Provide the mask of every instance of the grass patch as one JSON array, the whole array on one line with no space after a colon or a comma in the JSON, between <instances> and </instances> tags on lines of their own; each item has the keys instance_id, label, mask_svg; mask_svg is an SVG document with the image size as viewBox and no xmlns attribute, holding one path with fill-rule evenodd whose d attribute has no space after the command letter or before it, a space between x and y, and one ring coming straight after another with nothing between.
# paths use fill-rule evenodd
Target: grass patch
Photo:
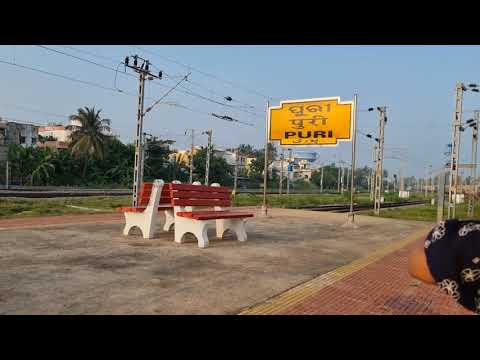
<instances>
[{"instance_id":1,"label":"grass patch","mask_svg":"<svg viewBox=\"0 0 480 360\"><path fill-rule=\"evenodd\" d=\"M5 218L54 215L107 213L114 212L117 207L131 205L131 196L93 196L91 197L78 197L43 199L30 199L8 198L0 199L0 218ZM305 206L313 206L333 204L349 204L350 200L349 193L339 194L326 193L322 194L301 194L279 195L273 194L267 195L268 207L297 208ZM381 216L395 218L401 218L430 221L434 221L436 214L436 206L429 210L425 207L422 211L417 207L413 208L385 209L381 211ZM263 194L238 194L233 201L233 206L260 206L263 201ZM361 204L371 203L368 192L355 195L355 202ZM398 199L397 194L385 194L385 201L393 201L412 200L417 198L424 199L421 195L407 199ZM66 205L70 205L99 210L92 210L72 208Z\"/></svg>"},{"instance_id":2,"label":"grass patch","mask_svg":"<svg viewBox=\"0 0 480 360\"><path fill-rule=\"evenodd\" d=\"M293 208L304 206L312 206L334 204L350 204L350 194L346 191L343 195L334 193L300 194L281 195L271 194L267 195L268 206L272 207ZM243 193L236 196L233 202L234 206L257 206L263 204L263 194L247 194ZM398 193L386 193L384 196L385 202L400 202L416 200L424 200L425 198L423 194L413 194L407 199L402 199L398 197ZM355 195L354 202L360 204L367 204L372 203L369 193L361 193Z\"/></svg>"},{"instance_id":3,"label":"grass patch","mask_svg":"<svg viewBox=\"0 0 480 360\"><path fill-rule=\"evenodd\" d=\"M105 213L114 212L114 208L130 204L131 200L131 196L121 196L115 197L101 196L97 197L73 198L34 199L0 199L0 218L26 217L33 216L63 215L68 214L82 214ZM87 210L68 207L67 205L71 205L100 210Z\"/></svg>"},{"instance_id":4,"label":"grass patch","mask_svg":"<svg viewBox=\"0 0 480 360\"><path fill-rule=\"evenodd\" d=\"M427 205L421 205L409 207L380 209L380 217L396 219L415 220L421 221L436 222L437 220L437 205L425 204ZM457 204L456 211L456 218L463 219L468 219L467 212L467 202L462 204ZM475 219L479 219L480 209L480 205L475 206ZM373 210L362 212L364 214L374 216ZM444 212L444 216L446 218L447 210L445 207Z\"/></svg>"},{"instance_id":5,"label":"grass patch","mask_svg":"<svg viewBox=\"0 0 480 360\"><path fill-rule=\"evenodd\" d=\"M295 208L305 206L312 206L334 204L350 204L350 198L348 193L344 193L344 195L336 194L303 194L277 195L271 194L267 195L268 207ZM257 206L263 203L263 194L238 194L233 201L234 206ZM361 194L356 195L355 202L364 204L365 203L370 203L370 199L368 194Z\"/></svg>"}]
</instances>

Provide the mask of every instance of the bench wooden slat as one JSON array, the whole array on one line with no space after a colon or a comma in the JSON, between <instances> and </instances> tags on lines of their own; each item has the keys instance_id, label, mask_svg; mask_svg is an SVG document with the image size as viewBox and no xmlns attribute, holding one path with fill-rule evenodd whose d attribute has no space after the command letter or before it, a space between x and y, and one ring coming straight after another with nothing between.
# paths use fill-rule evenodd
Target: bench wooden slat
<instances>
[{"instance_id":1,"label":"bench wooden slat","mask_svg":"<svg viewBox=\"0 0 480 360\"><path fill-rule=\"evenodd\" d=\"M215 193L203 192L187 191L183 191L173 190L172 193L172 198L178 198L199 199L210 199L229 200L231 196L227 193Z\"/></svg>"},{"instance_id":2,"label":"bench wooden slat","mask_svg":"<svg viewBox=\"0 0 480 360\"><path fill-rule=\"evenodd\" d=\"M141 195L146 196L150 196L152 191L152 187L148 188L144 188L142 187L140 194ZM170 195L170 191L168 188L164 187L162 190L161 196L168 196Z\"/></svg>"},{"instance_id":3,"label":"bench wooden slat","mask_svg":"<svg viewBox=\"0 0 480 360\"><path fill-rule=\"evenodd\" d=\"M179 206L230 206L232 201L228 200L223 200L201 199L182 199L174 198L172 201L172 205Z\"/></svg>"},{"instance_id":4,"label":"bench wooden slat","mask_svg":"<svg viewBox=\"0 0 480 360\"><path fill-rule=\"evenodd\" d=\"M227 187L216 187L200 185L182 184L175 184L169 183L169 189L172 190L195 191L193 192L209 192L226 193L230 193L230 189Z\"/></svg>"},{"instance_id":5,"label":"bench wooden slat","mask_svg":"<svg viewBox=\"0 0 480 360\"><path fill-rule=\"evenodd\" d=\"M160 199L159 204L170 204L171 202L171 198L170 196L164 197L162 196ZM147 206L149 202L150 198L151 197L146 197L148 198L141 198L139 202L139 206Z\"/></svg>"},{"instance_id":6,"label":"bench wooden slat","mask_svg":"<svg viewBox=\"0 0 480 360\"><path fill-rule=\"evenodd\" d=\"M191 218L197 220L204 220L225 219L244 218L253 217L254 215L250 213L237 212L229 211L196 211L192 212L177 212L176 215L182 217Z\"/></svg>"}]
</instances>

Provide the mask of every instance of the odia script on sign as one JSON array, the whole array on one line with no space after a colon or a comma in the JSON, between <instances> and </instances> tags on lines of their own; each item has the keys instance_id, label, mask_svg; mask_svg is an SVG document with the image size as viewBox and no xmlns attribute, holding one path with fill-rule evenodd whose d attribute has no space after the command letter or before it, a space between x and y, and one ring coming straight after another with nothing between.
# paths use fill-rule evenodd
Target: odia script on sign
<instances>
[{"instance_id":1,"label":"odia script on sign","mask_svg":"<svg viewBox=\"0 0 480 360\"><path fill-rule=\"evenodd\" d=\"M282 101L278 107L270 107L268 120L269 126L268 132L270 141L279 141L280 145L295 146L323 145L330 146L338 145L338 141L350 141L352 137L352 127L354 108L353 101L340 101L340 97L314 99Z\"/></svg>"}]
</instances>

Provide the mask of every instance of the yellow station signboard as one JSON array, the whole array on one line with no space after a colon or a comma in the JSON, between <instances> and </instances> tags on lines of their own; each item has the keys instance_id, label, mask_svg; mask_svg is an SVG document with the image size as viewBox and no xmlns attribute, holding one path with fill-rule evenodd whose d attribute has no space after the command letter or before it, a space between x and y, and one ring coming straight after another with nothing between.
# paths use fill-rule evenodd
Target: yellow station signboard
<instances>
[{"instance_id":1,"label":"yellow station signboard","mask_svg":"<svg viewBox=\"0 0 480 360\"><path fill-rule=\"evenodd\" d=\"M268 134L270 141L280 141L280 145L289 146L334 146L338 144L338 141L350 141L352 137L352 133L354 113L354 108L353 101L340 101L340 97L314 99L282 101L278 107L269 107L268 118L269 129Z\"/></svg>"}]
</instances>

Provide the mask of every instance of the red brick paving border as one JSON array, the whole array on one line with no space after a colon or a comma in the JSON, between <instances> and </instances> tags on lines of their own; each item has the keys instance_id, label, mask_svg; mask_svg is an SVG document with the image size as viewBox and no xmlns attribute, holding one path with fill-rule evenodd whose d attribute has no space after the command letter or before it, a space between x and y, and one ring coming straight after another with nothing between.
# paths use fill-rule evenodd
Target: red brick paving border
<instances>
[{"instance_id":1,"label":"red brick paving border","mask_svg":"<svg viewBox=\"0 0 480 360\"><path fill-rule=\"evenodd\" d=\"M321 289L313 295L281 311L280 314L291 315L343 315L350 314L373 315L445 315L449 314L462 315L471 315L472 313L465 309L448 296L440 291L436 286L424 284L410 277L407 271L408 255L413 243L401 249L396 251L336 282Z\"/></svg>"},{"instance_id":2,"label":"red brick paving border","mask_svg":"<svg viewBox=\"0 0 480 360\"><path fill-rule=\"evenodd\" d=\"M0 229L9 228L7 229L20 228L27 228L41 226L56 226L91 223L105 223L123 221L124 218L122 213L108 213L106 214L71 215L52 216L34 217L29 217L5 219L0 219Z\"/></svg>"}]
</instances>

